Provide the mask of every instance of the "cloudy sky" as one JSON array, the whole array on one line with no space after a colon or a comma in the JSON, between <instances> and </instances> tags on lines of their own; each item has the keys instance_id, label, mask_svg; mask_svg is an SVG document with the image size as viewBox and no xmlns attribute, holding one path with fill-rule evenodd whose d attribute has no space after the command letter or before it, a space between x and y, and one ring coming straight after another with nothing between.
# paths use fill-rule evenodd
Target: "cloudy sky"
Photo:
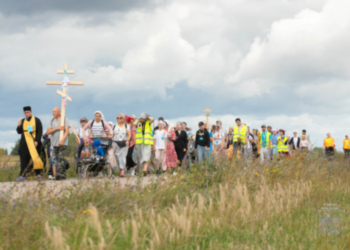
<instances>
[{"instance_id":1,"label":"cloudy sky","mask_svg":"<svg viewBox=\"0 0 350 250\"><path fill-rule=\"evenodd\" d=\"M350 101L348 97L350 72L349 54L350 34L350 1L342 0L151 0L107 0L95 1L87 0L82 3L64 0L27 0L0 1L0 147L10 148L18 137L15 131L18 120L23 117L22 106L31 105L35 115L42 119L45 129L50 120L52 107L60 106L61 98L55 93L61 86L46 86L46 80L62 80L62 75L55 74L66 62L77 74L69 76L71 80L84 81L84 87L73 86L68 89L73 101L67 105L67 117L77 125L80 118L85 116L91 119L95 110L103 110L107 120L114 121L118 113L139 115L143 111L155 117L162 116L173 121L184 120L195 129L204 109L209 106L214 116L211 121L221 119L226 127L234 124L234 118L239 117L251 127L260 127L262 123L285 129L290 136L294 130L307 129L314 145L320 146L327 132L332 132L340 149L344 135L348 133L350 118L346 115L349 110Z\"/></svg>"}]
</instances>

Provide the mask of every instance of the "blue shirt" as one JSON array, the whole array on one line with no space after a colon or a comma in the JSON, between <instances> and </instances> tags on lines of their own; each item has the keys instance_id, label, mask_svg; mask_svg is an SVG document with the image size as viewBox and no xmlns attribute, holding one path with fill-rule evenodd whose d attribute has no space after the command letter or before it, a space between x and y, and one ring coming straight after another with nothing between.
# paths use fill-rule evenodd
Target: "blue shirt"
<instances>
[{"instance_id":1,"label":"blue shirt","mask_svg":"<svg viewBox=\"0 0 350 250\"><path fill-rule=\"evenodd\" d=\"M276 135L272 134L271 139L271 141L273 145L277 145L277 138L280 136L278 132Z\"/></svg>"},{"instance_id":2,"label":"blue shirt","mask_svg":"<svg viewBox=\"0 0 350 250\"><path fill-rule=\"evenodd\" d=\"M267 145L266 146L266 141L267 137L266 139L267 132L263 132L261 135L262 145L260 146L266 147ZM270 141L271 139L271 134L269 137Z\"/></svg>"}]
</instances>

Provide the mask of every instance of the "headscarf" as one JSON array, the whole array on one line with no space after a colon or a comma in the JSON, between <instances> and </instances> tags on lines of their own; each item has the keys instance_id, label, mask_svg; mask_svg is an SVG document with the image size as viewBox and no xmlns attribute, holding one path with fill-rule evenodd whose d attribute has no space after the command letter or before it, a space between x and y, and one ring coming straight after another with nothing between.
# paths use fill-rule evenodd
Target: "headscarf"
<instances>
[{"instance_id":1,"label":"headscarf","mask_svg":"<svg viewBox=\"0 0 350 250\"><path fill-rule=\"evenodd\" d=\"M89 138L85 138L84 141L88 141L91 145L93 144L92 140Z\"/></svg>"},{"instance_id":2,"label":"headscarf","mask_svg":"<svg viewBox=\"0 0 350 250\"><path fill-rule=\"evenodd\" d=\"M100 111L95 111L94 116L96 114L100 114L101 116L101 120L104 120L104 116L102 112Z\"/></svg>"},{"instance_id":3,"label":"headscarf","mask_svg":"<svg viewBox=\"0 0 350 250\"><path fill-rule=\"evenodd\" d=\"M172 123L171 123L167 120L164 121L168 127L168 129L173 129L173 127L174 127Z\"/></svg>"},{"instance_id":4,"label":"headscarf","mask_svg":"<svg viewBox=\"0 0 350 250\"><path fill-rule=\"evenodd\" d=\"M140 119L147 120L147 116L149 116L145 113L141 113L140 118Z\"/></svg>"}]
</instances>

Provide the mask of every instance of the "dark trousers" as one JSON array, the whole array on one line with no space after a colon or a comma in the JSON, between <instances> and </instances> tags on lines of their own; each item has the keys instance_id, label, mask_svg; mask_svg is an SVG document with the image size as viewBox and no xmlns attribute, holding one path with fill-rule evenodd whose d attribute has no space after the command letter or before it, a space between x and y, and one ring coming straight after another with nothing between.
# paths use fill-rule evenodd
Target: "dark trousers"
<instances>
[{"instance_id":1,"label":"dark trousers","mask_svg":"<svg viewBox=\"0 0 350 250\"><path fill-rule=\"evenodd\" d=\"M32 162L30 167L29 164L31 160L31 156L26 154L21 154L20 157L20 163L21 167L20 172L20 176L21 176L25 177L28 172L30 172L33 167L33 166ZM42 170L35 170L35 174L38 175L38 174L42 174Z\"/></svg>"},{"instance_id":2,"label":"dark trousers","mask_svg":"<svg viewBox=\"0 0 350 250\"><path fill-rule=\"evenodd\" d=\"M133 160L132 156L134 149L135 145L134 145L128 149L128 152L126 158L126 162L127 170L129 170L129 169L134 167L136 164Z\"/></svg>"},{"instance_id":3,"label":"dark trousers","mask_svg":"<svg viewBox=\"0 0 350 250\"><path fill-rule=\"evenodd\" d=\"M348 159L350 158L350 149L344 149L344 156L347 160Z\"/></svg>"},{"instance_id":4,"label":"dark trousers","mask_svg":"<svg viewBox=\"0 0 350 250\"><path fill-rule=\"evenodd\" d=\"M178 167L179 165L180 167L185 156L186 152L184 152L184 149L176 149L176 153L179 161Z\"/></svg>"},{"instance_id":5,"label":"dark trousers","mask_svg":"<svg viewBox=\"0 0 350 250\"><path fill-rule=\"evenodd\" d=\"M233 153L236 154L238 150L241 150L243 154L244 152L244 145L242 143L234 142L233 145Z\"/></svg>"},{"instance_id":6,"label":"dark trousers","mask_svg":"<svg viewBox=\"0 0 350 250\"><path fill-rule=\"evenodd\" d=\"M20 163L21 167L20 172L20 176L23 176L24 177L28 171L29 170L29 166L28 166L31 159L31 156L26 154L22 154L21 156L20 154Z\"/></svg>"},{"instance_id":7,"label":"dark trousers","mask_svg":"<svg viewBox=\"0 0 350 250\"><path fill-rule=\"evenodd\" d=\"M325 150L326 156L333 156L334 154L334 148L332 147L326 147Z\"/></svg>"}]
</instances>

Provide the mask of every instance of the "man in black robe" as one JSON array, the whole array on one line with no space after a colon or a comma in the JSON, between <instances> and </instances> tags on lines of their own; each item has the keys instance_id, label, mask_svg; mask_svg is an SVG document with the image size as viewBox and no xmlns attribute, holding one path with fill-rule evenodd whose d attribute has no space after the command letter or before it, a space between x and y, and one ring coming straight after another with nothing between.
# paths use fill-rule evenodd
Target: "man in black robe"
<instances>
[{"instance_id":1,"label":"man in black robe","mask_svg":"<svg viewBox=\"0 0 350 250\"><path fill-rule=\"evenodd\" d=\"M24 177L28 172L30 172L33 167L33 162L32 157L29 150L25 136L25 132L29 132L31 136L34 141L34 145L38 154L42 161L43 165L43 169L34 170L36 174L42 174L45 169L46 162L46 158L45 151L42 144L41 140L43 132L42 124L39 118L34 117L35 119L35 131L28 131L31 129L24 130L24 121L30 122L32 118L32 114L31 107L23 107L25 118L20 120L17 127L17 133L21 135L20 145L19 146L18 153L20 157L20 162L21 166L20 175ZM33 133L35 133L35 137L34 139Z\"/></svg>"}]
</instances>

